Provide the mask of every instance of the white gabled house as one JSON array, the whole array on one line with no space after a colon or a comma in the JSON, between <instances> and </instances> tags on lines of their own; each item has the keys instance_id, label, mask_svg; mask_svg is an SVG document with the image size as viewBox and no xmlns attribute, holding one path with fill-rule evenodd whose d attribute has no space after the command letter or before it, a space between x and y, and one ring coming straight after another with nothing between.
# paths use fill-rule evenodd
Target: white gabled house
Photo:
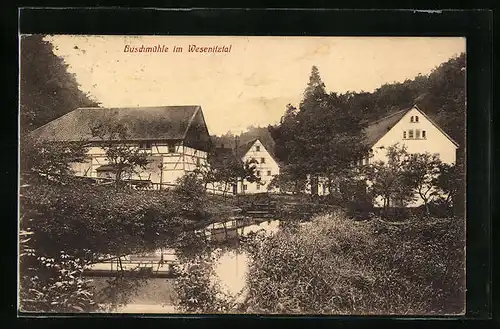
<instances>
[{"instance_id":1,"label":"white gabled house","mask_svg":"<svg viewBox=\"0 0 500 329\"><path fill-rule=\"evenodd\" d=\"M373 122L365 129L366 139L366 144L369 148L369 154L364 158L359 160L358 165L364 165L378 161L387 161L387 147L397 144L405 146L408 153L413 154L426 152L438 155L442 162L450 164L455 164L458 144L418 107L415 105L410 108L395 113ZM417 200L408 206L412 207L420 206L424 202L418 197ZM382 200L376 200L373 204L378 207L383 204Z\"/></svg>"},{"instance_id":2,"label":"white gabled house","mask_svg":"<svg viewBox=\"0 0 500 329\"><path fill-rule=\"evenodd\" d=\"M367 147L370 147L371 157L364 158L362 163L367 163L386 159L386 148L397 143L406 146L408 152L412 154L428 152L438 154L441 160L446 163L453 164L456 160L456 152L458 148L458 144L419 108L415 105L412 107L392 114L369 124L365 131Z\"/></svg>"},{"instance_id":3,"label":"white gabled house","mask_svg":"<svg viewBox=\"0 0 500 329\"><path fill-rule=\"evenodd\" d=\"M387 162L387 148L395 144L405 146L408 153L413 154L426 152L438 155L441 161L445 163L452 164L456 163L456 156L458 144L418 107L415 105L407 109L393 113L385 117L370 123L365 129L365 141L366 145L369 149L369 153L364 157L358 161L357 165L361 166L380 161ZM317 178L316 182L312 182L309 175L305 193L321 195L329 195L329 191L325 179L321 177ZM422 205L423 201L417 196L417 200L407 206L414 207ZM380 207L384 203L380 198L373 201L376 207Z\"/></svg>"},{"instance_id":4,"label":"white gabled house","mask_svg":"<svg viewBox=\"0 0 500 329\"><path fill-rule=\"evenodd\" d=\"M150 162L147 169L134 172L125 177L126 180L146 182L155 189L166 188L175 184L177 179L188 172L192 172L198 166L206 163L210 140L206 124L201 107L197 105L191 106L167 106L145 107L115 108L79 108L60 117L33 131L30 135L37 140L55 142L73 142L86 141L89 145L86 162L72 164L75 175L92 178L103 179L113 179L113 168L108 162L103 148L99 146L103 139L93 136L91 129L97 124L104 125L111 125L119 124L125 127L127 131L127 136L125 140L116 140L117 143L123 143L133 148L140 148L147 153Z\"/></svg>"},{"instance_id":5,"label":"white gabled house","mask_svg":"<svg viewBox=\"0 0 500 329\"><path fill-rule=\"evenodd\" d=\"M251 183L245 180L239 183L236 189L236 193L241 194L251 194L267 192L274 193L280 192L278 188L268 189L268 185L275 175L279 175L280 169L278 162L275 159L272 154L259 139L255 139L237 148L237 155L236 156L244 162L254 160L256 161L255 167L256 173L261 179L260 183L255 182Z\"/></svg>"}]
</instances>

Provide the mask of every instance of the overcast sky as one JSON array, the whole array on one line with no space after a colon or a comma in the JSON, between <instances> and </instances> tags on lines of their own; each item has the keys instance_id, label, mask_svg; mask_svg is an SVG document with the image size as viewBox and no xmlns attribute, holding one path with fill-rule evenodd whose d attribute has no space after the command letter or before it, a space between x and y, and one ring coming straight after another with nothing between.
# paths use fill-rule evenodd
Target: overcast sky
<instances>
[{"instance_id":1,"label":"overcast sky","mask_svg":"<svg viewBox=\"0 0 500 329\"><path fill-rule=\"evenodd\" d=\"M325 37L208 37L136 36L53 36L47 38L54 44L56 55L62 56L69 65L69 71L75 73L82 90L89 93L105 107L173 105L201 105L211 134L219 134L244 131L249 125L265 125L279 121L288 103L298 104L307 83L312 65L317 66L328 91L342 93L348 91L372 91L385 83L400 82L420 74L427 74L435 67L465 50L465 38L451 38ZM231 45L231 53L188 53L188 45L206 46L221 45ZM135 53L123 52L126 45L136 47L161 45L170 48L168 53ZM172 53L173 46L183 47L183 53Z\"/></svg>"}]
</instances>

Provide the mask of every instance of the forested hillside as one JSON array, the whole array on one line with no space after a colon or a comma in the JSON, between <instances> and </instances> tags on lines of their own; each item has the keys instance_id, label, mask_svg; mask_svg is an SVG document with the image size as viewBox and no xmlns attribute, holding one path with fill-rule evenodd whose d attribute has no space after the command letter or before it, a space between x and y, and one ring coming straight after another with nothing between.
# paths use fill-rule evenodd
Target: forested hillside
<instances>
[{"instance_id":1,"label":"forested hillside","mask_svg":"<svg viewBox=\"0 0 500 329\"><path fill-rule=\"evenodd\" d=\"M348 107L354 111L360 111L364 119L371 121L416 104L427 114L432 118L454 139L463 147L465 124L466 56L462 54L442 64L427 75L419 75L413 79L405 81L401 83L385 84L372 93L349 93L345 95Z\"/></svg>"},{"instance_id":2,"label":"forested hillside","mask_svg":"<svg viewBox=\"0 0 500 329\"><path fill-rule=\"evenodd\" d=\"M266 147L271 152L273 151L275 144L268 127L261 127L249 126L246 131L240 134L233 134L232 132L228 132L221 136L212 136L212 142L214 146L219 147L231 148L234 149L236 141L237 136L239 145L242 145L253 140L258 138Z\"/></svg>"},{"instance_id":3,"label":"forested hillside","mask_svg":"<svg viewBox=\"0 0 500 329\"><path fill-rule=\"evenodd\" d=\"M81 91L74 75L66 70L68 66L63 59L53 54L53 45L48 41L44 40L45 35L27 35L21 37L20 68L20 114L22 131L30 131L63 115L79 107L92 106L98 106L97 102L91 99L88 94Z\"/></svg>"},{"instance_id":4,"label":"forested hillside","mask_svg":"<svg viewBox=\"0 0 500 329\"><path fill-rule=\"evenodd\" d=\"M412 79L399 83L384 84L373 92L349 92L341 94L333 93L328 94L329 103L327 107L339 109L341 111L327 110L323 111L322 115L326 115L324 123L330 120L339 122L350 116L356 124L362 127L373 121L416 104L449 134L460 146L460 152L465 144L465 125L466 55L462 53L437 67L430 73L426 75L419 75ZM276 154L280 161L289 162L290 150L287 146L286 120L304 108L304 103L297 108L291 104L287 106L281 123L267 127L249 127L247 131L240 134L227 133L221 136L212 136L213 145L234 148L235 144L235 136L239 137L240 145L257 137ZM311 134L321 133L321 130L307 132ZM322 84L318 71L317 73L318 83ZM309 107L315 107L311 103Z\"/></svg>"},{"instance_id":5,"label":"forested hillside","mask_svg":"<svg viewBox=\"0 0 500 329\"><path fill-rule=\"evenodd\" d=\"M462 150L465 143L465 122L466 58L464 53L438 66L429 75L419 75L413 79L407 80L401 83L386 84L372 92L348 92L344 94L331 93L330 97L337 99L337 106L343 108L353 116L360 119L364 124L416 104L433 119L459 144ZM269 127L275 139L280 137L278 131L282 125ZM280 155L280 149L276 152Z\"/></svg>"}]
</instances>

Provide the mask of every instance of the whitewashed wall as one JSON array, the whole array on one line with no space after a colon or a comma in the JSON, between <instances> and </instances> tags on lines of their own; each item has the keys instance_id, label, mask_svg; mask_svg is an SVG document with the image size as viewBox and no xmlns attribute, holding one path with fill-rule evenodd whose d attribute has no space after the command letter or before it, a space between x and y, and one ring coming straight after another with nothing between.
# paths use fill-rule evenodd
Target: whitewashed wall
<instances>
[{"instance_id":1,"label":"whitewashed wall","mask_svg":"<svg viewBox=\"0 0 500 329\"><path fill-rule=\"evenodd\" d=\"M254 159L258 161L256 165L256 169L260 174L261 179L260 188L257 183L251 183L245 180L238 185L238 193L251 194L267 192L274 193L279 192L279 189L275 188L271 190L268 190L268 185L274 176L278 175L280 171L279 165L274 159L261 142L257 140L242 158L243 161ZM262 163L261 159L264 159L264 163Z\"/></svg>"},{"instance_id":2,"label":"whitewashed wall","mask_svg":"<svg viewBox=\"0 0 500 329\"><path fill-rule=\"evenodd\" d=\"M141 170L137 173L125 178L138 179L150 179L153 183L174 184L177 179L181 177L187 172L193 171L198 164L203 165L207 163L207 152L194 149L183 145L182 142L178 142L175 146L174 152L169 153L168 145L164 142L153 142L151 149L145 150L150 156L151 162L146 170ZM97 177L97 168L108 163L103 148L96 146L92 146L87 150L88 160L84 163L75 163L70 166L77 176ZM138 147L138 144L132 144L131 147Z\"/></svg>"},{"instance_id":3,"label":"whitewashed wall","mask_svg":"<svg viewBox=\"0 0 500 329\"><path fill-rule=\"evenodd\" d=\"M386 157L386 148L396 143L406 146L409 153L424 153L426 152L438 154L441 160L446 163L453 164L456 160L456 147L454 143L447 138L439 129L422 115L417 109L413 108L395 125L373 146L373 156L370 160L370 162L382 160L385 161ZM410 129L414 130L414 135L416 129L426 132L426 137L419 139L408 139ZM419 116L419 122L411 122L412 115L414 117ZM405 130L407 132L406 139L402 137Z\"/></svg>"}]
</instances>

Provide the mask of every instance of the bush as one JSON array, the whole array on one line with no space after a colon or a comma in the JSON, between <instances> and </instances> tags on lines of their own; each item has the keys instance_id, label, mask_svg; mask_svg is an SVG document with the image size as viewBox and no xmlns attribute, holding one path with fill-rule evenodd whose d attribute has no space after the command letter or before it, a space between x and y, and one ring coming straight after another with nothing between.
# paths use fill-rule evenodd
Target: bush
<instances>
[{"instance_id":1,"label":"bush","mask_svg":"<svg viewBox=\"0 0 500 329\"><path fill-rule=\"evenodd\" d=\"M235 297L225 292L217 278L214 267L221 252L210 248L193 255L181 255L180 259L180 264L175 267L177 275L175 282L175 290L178 297L178 306L181 311L188 313L227 313L236 306Z\"/></svg>"},{"instance_id":2,"label":"bush","mask_svg":"<svg viewBox=\"0 0 500 329\"><path fill-rule=\"evenodd\" d=\"M347 220L341 212L332 215L322 216L296 230L284 230L264 240L253 249L248 279L249 296L245 306L247 312L266 313L351 314L457 314L464 311L464 244L463 219L439 223L386 224L377 221L359 222Z\"/></svg>"}]
</instances>

